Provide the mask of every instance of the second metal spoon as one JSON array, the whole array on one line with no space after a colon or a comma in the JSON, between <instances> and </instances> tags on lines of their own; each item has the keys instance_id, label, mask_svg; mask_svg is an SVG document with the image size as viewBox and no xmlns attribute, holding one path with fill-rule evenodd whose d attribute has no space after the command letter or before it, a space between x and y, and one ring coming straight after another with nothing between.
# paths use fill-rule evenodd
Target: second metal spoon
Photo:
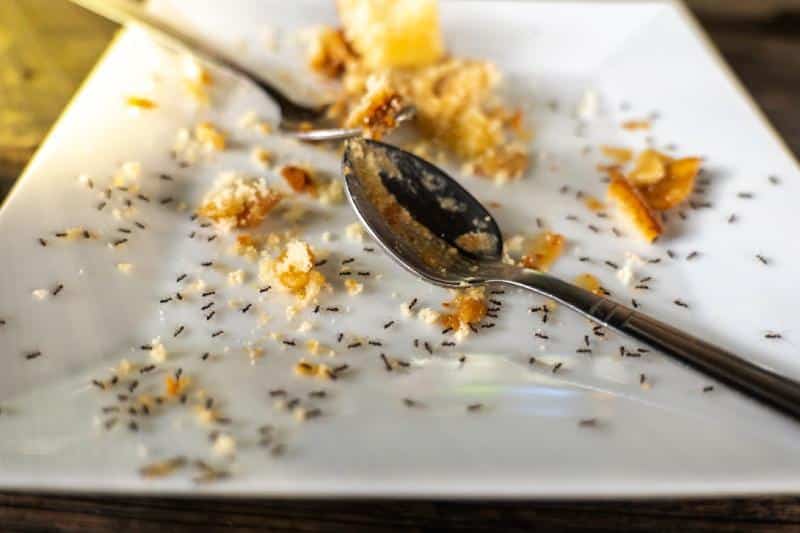
<instances>
[{"instance_id":1,"label":"second metal spoon","mask_svg":"<svg viewBox=\"0 0 800 533\"><path fill-rule=\"evenodd\" d=\"M501 261L503 241L499 228L489 212L449 175L426 161L390 145L362 139L347 140L343 161L343 170L348 197L364 225L385 251L409 271L434 284L454 288L493 284L505 284L527 289L555 300L595 322L655 348L739 390L796 418L800 418L800 384L628 307L544 273Z\"/></svg>"}]
</instances>

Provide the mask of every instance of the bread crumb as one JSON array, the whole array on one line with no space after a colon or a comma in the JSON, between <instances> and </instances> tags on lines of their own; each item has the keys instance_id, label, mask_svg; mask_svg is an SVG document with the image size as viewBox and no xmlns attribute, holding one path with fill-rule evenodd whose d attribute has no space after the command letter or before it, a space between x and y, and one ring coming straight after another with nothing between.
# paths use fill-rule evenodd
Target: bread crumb
<instances>
[{"instance_id":1,"label":"bread crumb","mask_svg":"<svg viewBox=\"0 0 800 533\"><path fill-rule=\"evenodd\" d=\"M83 227L73 227L69 228L65 231L66 235L66 240L71 241L78 240L84 238L84 231L85 231Z\"/></svg>"},{"instance_id":2,"label":"bread crumb","mask_svg":"<svg viewBox=\"0 0 800 533\"><path fill-rule=\"evenodd\" d=\"M245 129L253 128L259 121L259 117L258 113L254 110L248 110L240 116L237 123L240 128Z\"/></svg>"},{"instance_id":3,"label":"bread crumb","mask_svg":"<svg viewBox=\"0 0 800 533\"><path fill-rule=\"evenodd\" d=\"M226 137L223 132L218 129L214 124L206 121L200 123L195 126L194 135L198 142L208 151L221 151L225 149L227 142Z\"/></svg>"},{"instance_id":4,"label":"bread crumb","mask_svg":"<svg viewBox=\"0 0 800 533\"><path fill-rule=\"evenodd\" d=\"M315 258L310 246L305 242L297 240L292 240L287 243L285 248L278 257L274 259L268 256L263 258L259 264L259 276L262 282L275 283L280 289L292 293L299 301L300 305L306 305L315 299L326 285L325 277L314 267ZM287 306L287 317L290 311Z\"/></svg>"},{"instance_id":5,"label":"bread crumb","mask_svg":"<svg viewBox=\"0 0 800 533\"><path fill-rule=\"evenodd\" d=\"M44 300L48 298L50 294L48 290L44 289L36 289L32 291L32 295L34 299L39 300Z\"/></svg>"},{"instance_id":6,"label":"bread crumb","mask_svg":"<svg viewBox=\"0 0 800 533\"><path fill-rule=\"evenodd\" d=\"M197 213L214 221L223 229L254 227L261 223L266 216L281 199L281 195L268 187L263 179L243 175L232 171L221 173L212 187L206 194Z\"/></svg>"},{"instance_id":7,"label":"bread crumb","mask_svg":"<svg viewBox=\"0 0 800 533\"><path fill-rule=\"evenodd\" d=\"M440 318L441 314L437 311L427 307L420 309L417 317L427 324L435 324Z\"/></svg>"},{"instance_id":8,"label":"bread crumb","mask_svg":"<svg viewBox=\"0 0 800 533\"><path fill-rule=\"evenodd\" d=\"M363 291L364 285L352 279L346 279L344 283L347 291L349 295L358 295Z\"/></svg>"},{"instance_id":9,"label":"bread crumb","mask_svg":"<svg viewBox=\"0 0 800 533\"><path fill-rule=\"evenodd\" d=\"M234 454L236 450L236 442L234 438L227 434L221 434L214 440L213 449L214 453L221 456L230 456Z\"/></svg>"},{"instance_id":10,"label":"bread crumb","mask_svg":"<svg viewBox=\"0 0 800 533\"><path fill-rule=\"evenodd\" d=\"M227 278L230 285L234 286L238 286L244 284L246 274L243 270L239 269L240 270L235 270L228 273Z\"/></svg>"},{"instance_id":11,"label":"bread crumb","mask_svg":"<svg viewBox=\"0 0 800 533\"><path fill-rule=\"evenodd\" d=\"M586 120L591 120L596 117L598 108L598 97L596 91L590 89L586 89L583 94L577 107L576 112L579 119Z\"/></svg>"},{"instance_id":12,"label":"bread crumb","mask_svg":"<svg viewBox=\"0 0 800 533\"><path fill-rule=\"evenodd\" d=\"M291 223L295 223L299 221L304 218L307 212L306 207L300 204L293 204L285 209L281 217L285 221Z\"/></svg>"},{"instance_id":13,"label":"bread crumb","mask_svg":"<svg viewBox=\"0 0 800 533\"><path fill-rule=\"evenodd\" d=\"M152 110L158 107L156 103L152 100L148 98L139 96L132 95L125 98L125 104L130 108L137 110Z\"/></svg>"},{"instance_id":14,"label":"bread crumb","mask_svg":"<svg viewBox=\"0 0 800 533\"><path fill-rule=\"evenodd\" d=\"M307 321L304 321L298 326L297 331L299 333L303 333L307 332L311 330L313 326L312 326L311 322Z\"/></svg>"},{"instance_id":15,"label":"bread crumb","mask_svg":"<svg viewBox=\"0 0 800 533\"><path fill-rule=\"evenodd\" d=\"M271 152L265 149L258 147L254 147L251 151L251 160L258 168L265 169L269 168L273 158L273 156Z\"/></svg>"},{"instance_id":16,"label":"bread crumb","mask_svg":"<svg viewBox=\"0 0 800 533\"><path fill-rule=\"evenodd\" d=\"M324 205L334 205L342 203L344 199L344 190L343 185L340 180L334 179L324 185L318 185L318 195L320 203Z\"/></svg>"},{"instance_id":17,"label":"bread crumb","mask_svg":"<svg viewBox=\"0 0 800 533\"><path fill-rule=\"evenodd\" d=\"M318 355L320 351L321 344L318 340L314 339L310 339L306 341L306 347L308 352L312 355Z\"/></svg>"},{"instance_id":18,"label":"bread crumb","mask_svg":"<svg viewBox=\"0 0 800 533\"><path fill-rule=\"evenodd\" d=\"M164 345L160 341L160 337L156 337L151 341L150 358L154 363L161 363L165 362L168 355L168 352Z\"/></svg>"},{"instance_id":19,"label":"bread crumb","mask_svg":"<svg viewBox=\"0 0 800 533\"><path fill-rule=\"evenodd\" d=\"M188 377L182 375L177 377L173 375L167 375L165 378L165 394L169 397L173 397L183 393L190 385L190 381Z\"/></svg>"},{"instance_id":20,"label":"bread crumb","mask_svg":"<svg viewBox=\"0 0 800 533\"><path fill-rule=\"evenodd\" d=\"M115 373L119 378L123 378L127 376L133 369L133 365L126 359L122 359L118 364L116 368Z\"/></svg>"},{"instance_id":21,"label":"bread crumb","mask_svg":"<svg viewBox=\"0 0 800 533\"><path fill-rule=\"evenodd\" d=\"M310 168L305 165L292 164L283 166L280 170L280 174L292 190L297 193L301 193L316 194L316 185L313 179L313 174Z\"/></svg>"},{"instance_id":22,"label":"bread crumb","mask_svg":"<svg viewBox=\"0 0 800 533\"><path fill-rule=\"evenodd\" d=\"M349 225L345 228L345 233L348 239L357 242L362 242L364 235L364 230L362 225L358 222L354 222Z\"/></svg>"},{"instance_id":23,"label":"bread crumb","mask_svg":"<svg viewBox=\"0 0 800 533\"><path fill-rule=\"evenodd\" d=\"M636 273L635 269L645 264L641 257L631 252L626 252L626 258L622 267L617 271L616 276L624 286L630 286Z\"/></svg>"},{"instance_id":24,"label":"bread crumb","mask_svg":"<svg viewBox=\"0 0 800 533\"><path fill-rule=\"evenodd\" d=\"M133 265L130 263L118 263L116 266L119 271L125 274L129 274L132 273L133 269Z\"/></svg>"},{"instance_id":25,"label":"bread crumb","mask_svg":"<svg viewBox=\"0 0 800 533\"><path fill-rule=\"evenodd\" d=\"M248 347L246 350L249 359L252 363L264 356L264 350L259 347Z\"/></svg>"}]
</instances>

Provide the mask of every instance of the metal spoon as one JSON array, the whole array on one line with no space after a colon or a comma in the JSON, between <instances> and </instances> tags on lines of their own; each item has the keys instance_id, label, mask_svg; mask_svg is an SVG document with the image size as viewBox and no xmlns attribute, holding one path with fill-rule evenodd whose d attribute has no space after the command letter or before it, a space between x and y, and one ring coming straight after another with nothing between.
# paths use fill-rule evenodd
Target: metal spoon
<instances>
[{"instance_id":1,"label":"metal spoon","mask_svg":"<svg viewBox=\"0 0 800 533\"><path fill-rule=\"evenodd\" d=\"M545 273L505 263L501 260L502 235L490 213L471 195L445 172L424 160L390 145L362 139L347 140L343 161L343 170L348 198L368 231L398 263L416 275L436 285L453 288L495 284L504 284L527 289L557 301L597 323L649 345L789 415L800 418L800 384L625 306L577 287Z\"/></svg>"},{"instance_id":2,"label":"metal spoon","mask_svg":"<svg viewBox=\"0 0 800 533\"><path fill-rule=\"evenodd\" d=\"M301 104L288 97L265 78L262 74L248 69L199 40L149 14L143 9L129 0L71 0L75 3L96 14L123 25L134 24L144 28L161 43L169 47L187 52L216 68L232 72L250 81L277 104L281 113L280 129L300 140L311 142L332 141L361 136L363 131L359 128L339 128L326 119L328 104L314 107ZM409 106L399 112L396 121L398 125L413 118L416 110Z\"/></svg>"}]
</instances>

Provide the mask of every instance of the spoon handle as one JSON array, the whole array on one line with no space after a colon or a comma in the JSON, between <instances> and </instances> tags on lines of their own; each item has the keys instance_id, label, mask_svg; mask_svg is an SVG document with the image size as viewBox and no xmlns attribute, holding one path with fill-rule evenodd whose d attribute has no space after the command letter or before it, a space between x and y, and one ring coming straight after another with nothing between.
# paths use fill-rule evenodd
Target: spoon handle
<instances>
[{"instance_id":1,"label":"spoon handle","mask_svg":"<svg viewBox=\"0 0 800 533\"><path fill-rule=\"evenodd\" d=\"M527 270L507 282L553 298L586 316L592 320L657 349L734 388L793 417L800 419L800 384L721 348L706 342L639 312L548 275Z\"/></svg>"}]
</instances>

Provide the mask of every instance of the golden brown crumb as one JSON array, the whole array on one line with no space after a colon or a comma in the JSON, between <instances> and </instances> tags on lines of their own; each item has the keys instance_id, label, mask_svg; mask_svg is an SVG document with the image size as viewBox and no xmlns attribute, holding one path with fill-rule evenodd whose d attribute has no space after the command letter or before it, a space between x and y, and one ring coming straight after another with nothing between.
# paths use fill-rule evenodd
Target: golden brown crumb
<instances>
[{"instance_id":1,"label":"golden brown crumb","mask_svg":"<svg viewBox=\"0 0 800 533\"><path fill-rule=\"evenodd\" d=\"M670 160L667 164L666 177L651 185L640 187L641 194L652 208L658 210L666 210L678 205L688 198L694 187L695 180L701 168L702 160L696 157L689 157L677 160Z\"/></svg>"},{"instance_id":2,"label":"golden brown crumb","mask_svg":"<svg viewBox=\"0 0 800 533\"><path fill-rule=\"evenodd\" d=\"M301 359L294 367L294 371L297 375L307 377L316 377L324 379L331 379L334 375L331 368L324 364L310 363Z\"/></svg>"},{"instance_id":3,"label":"golden brown crumb","mask_svg":"<svg viewBox=\"0 0 800 533\"><path fill-rule=\"evenodd\" d=\"M158 107L156 103L152 100L148 98L136 96L128 96L125 101L126 105L130 107L142 110L150 110L154 109Z\"/></svg>"},{"instance_id":4,"label":"golden brown crumb","mask_svg":"<svg viewBox=\"0 0 800 533\"><path fill-rule=\"evenodd\" d=\"M312 179L311 172L306 168L296 165L287 165L281 168L280 173L281 175L293 191L299 193L308 193L313 195L316 194L316 185Z\"/></svg>"},{"instance_id":5,"label":"golden brown crumb","mask_svg":"<svg viewBox=\"0 0 800 533\"><path fill-rule=\"evenodd\" d=\"M203 122L196 125L194 133L195 137L206 149L211 150L220 151L226 149L226 136L215 126L209 122Z\"/></svg>"},{"instance_id":6,"label":"golden brown crumb","mask_svg":"<svg viewBox=\"0 0 800 533\"><path fill-rule=\"evenodd\" d=\"M307 243L297 240L292 240L287 243L286 247L276 259L269 257L263 258L259 266L259 275L262 281L269 283L274 282L282 289L297 297L301 304L308 304L317 297L326 284L325 276L314 268L314 256L310 247Z\"/></svg>"},{"instance_id":7,"label":"golden brown crumb","mask_svg":"<svg viewBox=\"0 0 800 533\"><path fill-rule=\"evenodd\" d=\"M622 124L622 128L630 131L645 130L650 130L651 124L649 120L641 119L639 120L628 120Z\"/></svg>"},{"instance_id":8,"label":"golden brown crumb","mask_svg":"<svg viewBox=\"0 0 800 533\"><path fill-rule=\"evenodd\" d=\"M632 159L633 153L631 149L620 147L616 147L605 145L601 146L601 151L604 156L619 164L626 164Z\"/></svg>"},{"instance_id":9,"label":"golden brown crumb","mask_svg":"<svg viewBox=\"0 0 800 533\"><path fill-rule=\"evenodd\" d=\"M263 179L249 177L231 172L223 173L206 195L197 211L198 214L209 218L227 229L254 227L261 223L266 216L278 203L281 199L281 195L267 187Z\"/></svg>"},{"instance_id":10,"label":"golden brown crumb","mask_svg":"<svg viewBox=\"0 0 800 533\"><path fill-rule=\"evenodd\" d=\"M550 231L546 231L536 236L528 251L521 259L521 263L523 267L542 271L547 271L563 252L565 244L565 238L561 235Z\"/></svg>"},{"instance_id":11,"label":"golden brown crumb","mask_svg":"<svg viewBox=\"0 0 800 533\"><path fill-rule=\"evenodd\" d=\"M184 62L183 69L183 78L182 80L184 88L189 96L199 103L204 104L209 101L208 89L213 83L213 78L210 72L191 57Z\"/></svg>"},{"instance_id":12,"label":"golden brown crumb","mask_svg":"<svg viewBox=\"0 0 800 533\"><path fill-rule=\"evenodd\" d=\"M267 168L270 166L273 157L271 151L258 147L254 147L251 151L251 158L254 163L259 167L263 169Z\"/></svg>"},{"instance_id":13,"label":"golden brown crumb","mask_svg":"<svg viewBox=\"0 0 800 533\"><path fill-rule=\"evenodd\" d=\"M608 186L608 197L617 204L625 215L631 220L633 224L648 242L652 242L661 234L663 230L659 221L652 212L646 201L635 187L630 184L624 177L617 173Z\"/></svg>"},{"instance_id":14,"label":"golden brown crumb","mask_svg":"<svg viewBox=\"0 0 800 533\"><path fill-rule=\"evenodd\" d=\"M182 467L186 464L186 459L182 457L176 457L156 462L146 465L139 469L140 475L145 478L155 478L164 477L171 474L176 470Z\"/></svg>"},{"instance_id":15,"label":"golden brown crumb","mask_svg":"<svg viewBox=\"0 0 800 533\"><path fill-rule=\"evenodd\" d=\"M367 137L376 139L380 139L387 132L396 127L397 123L396 118L402 107L402 99L398 92L391 87L386 76L377 76L373 75L366 80L366 92L359 102L354 106L345 120L345 127L358 127L363 128Z\"/></svg>"},{"instance_id":16,"label":"golden brown crumb","mask_svg":"<svg viewBox=\"0 0 800 533\"><path fill-rule=\"evenodd\" d=\"M658 182L666 176L668 162L669 158L655 150L647 149L640 154L637 159L634 168L628 175L628 179L632 184L637 186L648 185Z\"/></svg>"},{"instance_id":17,"label":"golden brown crumb","mask_svg":"<svg viewBox=\"0 0 800 533\"><path fill-rule=\"evenodd\" d=\"M355 60L355 53L345 38L343 30L326 27L318 28L315 37L312 41L308 53L309 66L315 71L327 77L334 78L341 76L345 71L347 64Z\"/></svg>"},{"instance_id":18,"label":"golden brown crumb","mask_svg":"<svg viewBox=\"0 0 800 533\"><path fill-rule=\"evenodd\" d=\"M451 328L454 332L465 331L469 331L469 326L479 323L486 315L488 308L486 300L485 291L483 287L476 287L457 292L453 300L442 304L448 309L449 313L443 313L438 317L440 324L446 328Z\"/></svg>"},{"instance_id":19,"label":"golden brown crumb","mask_svg":"<svg viewBox=\"0 0 800 533\"><path fill-rule=\"evenodd\" d=\"M168 374L165 379L165 394L169 397L174 397L181 394L188 388L190 381L188 377L182 375L177 377Z\"/></svg>"},{"instance_id":20,"label":"golden brown crumb","mask_svg":"<svg viewBox=\"0 0 800 533\"><path fill-rule=\"evenodd\" d=\"M600 211L604 210L606 206L602 201L591 195L587 195L584 199L584 203L590 211Z\"/></svg>"},{"instance_id":21,"label":"golden brown crumb","mask_svg":"<svg viewBox=\"0 0 800 533\"><path fill-rule=\"evenodd\" d=\"M604 294L602 287L599 281L593 274L583 273L576 277L574 284L588 291L600 296L603 296Z\"/></svg>"}]
</instances>

